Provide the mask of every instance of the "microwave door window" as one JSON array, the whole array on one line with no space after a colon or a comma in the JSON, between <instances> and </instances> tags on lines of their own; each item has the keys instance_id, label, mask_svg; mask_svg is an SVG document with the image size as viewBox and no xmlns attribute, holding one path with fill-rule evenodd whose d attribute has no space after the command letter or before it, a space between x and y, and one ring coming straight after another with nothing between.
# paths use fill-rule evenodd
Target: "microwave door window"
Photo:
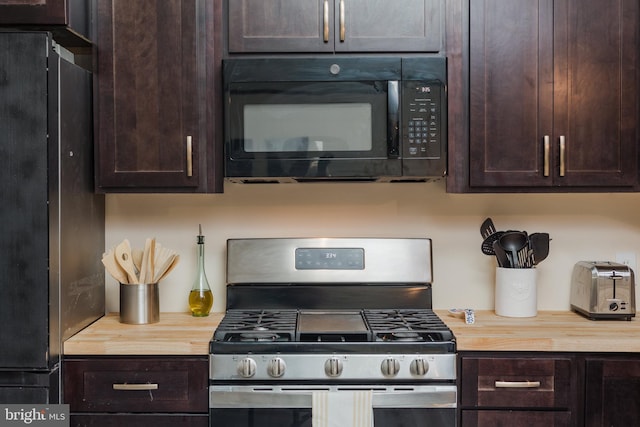
<instances>
[{"instance_id":1,"label":"microwave door window","mask_svg":"<svg viewBox=\"0 0 640 427\"><path fill-rule=\"evenodd\" d=\"M278 153L304 157L332 157L341 152L370 152L373 146L372 139L372 108L370 103L324 103L322 104L248 104L243 107L244 125L244 151L248 153Z\"/></svg>"}]
</instances>

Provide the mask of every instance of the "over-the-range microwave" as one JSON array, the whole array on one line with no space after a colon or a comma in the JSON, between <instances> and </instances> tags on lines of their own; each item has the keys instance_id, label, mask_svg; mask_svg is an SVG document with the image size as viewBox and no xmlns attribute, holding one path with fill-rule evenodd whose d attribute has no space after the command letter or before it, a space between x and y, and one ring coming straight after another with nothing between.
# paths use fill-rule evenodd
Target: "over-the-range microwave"
<instances>
[{"instance_id":1,"label":"over-the-range microwave","mask_svg":"<svg viewBox=\"0 0 640 427\"><path fill-rule=\"evenodd\" d=\"M447 155L447 135L446 58L438 56L383 56L339 57L333 56L324 58L241 58L225 60L223 64L225 123L225 178L233 182L302 182L332 180L371 181L425 181L439 179L446 175Z\"/></svg>"}]
</instances>

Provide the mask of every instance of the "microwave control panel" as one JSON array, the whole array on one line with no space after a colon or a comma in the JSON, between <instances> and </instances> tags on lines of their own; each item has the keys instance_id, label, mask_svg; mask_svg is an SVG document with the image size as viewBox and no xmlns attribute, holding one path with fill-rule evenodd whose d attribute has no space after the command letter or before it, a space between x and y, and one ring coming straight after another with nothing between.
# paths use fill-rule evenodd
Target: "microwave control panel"
<instances>
[{"instance_id":1,"label":"microwave control panel","mask_svg":"<svg viewBox=\"0 0 640 427\"><path fill-rule=\"evenodd\" d=\"M438 82L426 82L409 80L402 83L402 149L404 158L439 159L442 155L441 103L442 87Z\"/></svg>"}]
</instances>

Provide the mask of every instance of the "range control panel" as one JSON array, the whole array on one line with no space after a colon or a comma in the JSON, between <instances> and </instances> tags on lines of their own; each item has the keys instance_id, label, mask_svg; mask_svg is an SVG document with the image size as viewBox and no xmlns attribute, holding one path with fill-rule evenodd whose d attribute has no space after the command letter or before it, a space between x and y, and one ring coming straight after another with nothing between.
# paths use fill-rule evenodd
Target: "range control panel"
<instances>
[{"instance_id":1,"label":"range control panel","mask_svg":"<svg viewBox=\"0 0 640 427\"><path fill-rule=\"evenodd\" d=\"M421 158L438 159L442 156L441 101L443 88L439 82L410 81L403 81L402 94L402 145L404 158Z\"/></svg>"}]
</instances>

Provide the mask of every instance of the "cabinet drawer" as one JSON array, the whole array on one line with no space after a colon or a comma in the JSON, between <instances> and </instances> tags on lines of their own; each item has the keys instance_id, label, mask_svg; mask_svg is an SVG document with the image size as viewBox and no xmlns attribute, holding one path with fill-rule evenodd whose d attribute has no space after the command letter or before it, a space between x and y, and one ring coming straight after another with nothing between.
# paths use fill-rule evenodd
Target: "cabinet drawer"
<instances>
[{"instance_id":1,"label":"cabinet drawer","mask_svg":"<svg viewBox=\"0 0 640 427\"><path fill-rule=\"evenodd\" d=\"M561 412L545 411L506 411L486 410L482 411L470 410L463 410L461 418L461 427L555 427L568 427L572 425L571 416L571 412L565 411Z\"/></svg>"},{"instance_id":2,"label":"cabinet drawer","mask_svg":"<svg viewBox=\"0 0 640 427\"><path fill-rule=\"evenodd\" d=\"M463 357L461 363L462 377L461 403L463 407L494 408L568 408L570 404L571 389L570 376L572 364L572 360L568 358L541 358L531 357L521 358Z\"/></svg>"},{"instance_id":3,"label":"cabinet drawer","mask_svg":"<svg viewBox=\"0 0 640 427\"><path fill-rule=\"evenodd\" d=\"M65 402L69 404L71 412L169 412L202 413L208 412L208 367L207 358L103 358L67 359L64 363L64 388Z\"/></svg>"}]
</instances>

